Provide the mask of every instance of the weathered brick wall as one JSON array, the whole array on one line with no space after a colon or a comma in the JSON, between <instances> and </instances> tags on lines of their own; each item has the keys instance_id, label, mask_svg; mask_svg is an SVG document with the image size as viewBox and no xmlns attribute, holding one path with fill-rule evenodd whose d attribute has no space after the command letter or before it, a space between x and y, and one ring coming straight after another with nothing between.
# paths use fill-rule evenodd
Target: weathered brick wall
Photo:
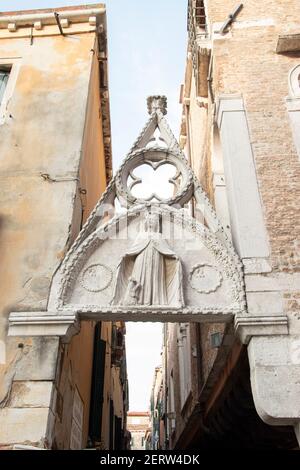
<instances>
[{"instance_id":1,"label":"weathered brick wall","mask_svg":"<svg viewBox=\"0 0 300 470\"><path fill-rule=\"evenodd\" d=\"M300 212L299 207L300 185L300 164L293 138L291 124L286 103L289 93L288 80L289 72L295 65L300 64L300 53L286 54L276 54L276 48L279 34L299 33L300 15L300 0L244 0L243 8L233 25L224 36L215 35L212 43L213 65L212 85L215 99L222 94L233 94L242 95L244 101L263 211L271 251L270 261L273 271L269 276L278 280L284 296L284 310L293 320L300 314L300 293L295 290L296 280L292 274L300 270L299 255ZM212 185L212 156L215 150L212 146L213 114L214 109L209 99L206 111L198 105L195 90L195 80L191 79L191 92L187 83L183 94L189 104L189 112L184 114L189 120L187 141L191 144L191 164L210 200L214 204L214 193ZM224 325L217 324L201 325L202 372L203 386L213 371L218 349L211 346L211 334L224 331ZM237 0L206 0L208 19L208 29L217 31L238 4ZM187 422L195 401L191 405L183 415L177 403L177 431L173 444L183 431L188 435ZM289 331L298 329L297 322L291 321ZM193 373L198 372L193 363ZM197 342L197 338L193 337L193 341Z\"/></svg>"},{"instance_id":2,"label":"weathered brick wall","mask_svg":"<svg viewBox=\"0 0 300 470\"><path fill-rule=\"evenodd\" d=\"M300 13L300 1L270 0L260 2L245 0L243 9L232 26L224 36L215 36L213 42L213 88L215 100L221 94L242 94L245 106L263 210L271 254L270 260L273 272L278 275L291 274L300 271L299 255L300 211L299 207L300 193L300 164L293 138L286 102L289 93L288 80L289 72L295 65L300 64L300 53L286 54L276 54L276 47L279 34L299 33ZM211 132L213 124L211 103L209 102L206 116L199 125L199 133L206 136L207 142L199 147L193 146L192 165L211 201L214 205L211 168L212 148ZM204 383L212 370L217 350L212 348L210 342L211 334L223 330L222 325L201 325L202 368ZM209 29L216 31L234 9L238 2L231 0L207 0L207 8ZM300 292L288 290L288 281L284 293L284 310L296 318L300 310ZM198 122L197 109L191 102L195 99L193 90L194 82L192 81L190 116L191 121ZM289 277L291 284L296 282Z\"/></svg>"},{"instance_id":3,"label":"weathered brick wall","mask_svg":"<svg viewBox=\"0 0 300 470\"><path fill-rule=\"evenodd\" d=\"M291 30L295 32L299 32L299 10L300 6L298 0L264 0L260 2L256 0L245 0L242 2L238 2L235 0L205 0L207 16L210 22L224 22L239 3L243 3L244 7L242 11L239 14L237 21L256 21L260 19L273 18L280 24L281 32L287 32Z\"/></svg>"},{"instance_id":4,"label":"weathered brick wall","mask_svg":"<svg viewBox=\"0 0 300 470\"><path fill-rule=\"evenodd\" d=\"M216 96L220 93L239 93L243 96L247 115L259 186L271 249L271 259L273 270L291 272L300 270L299 255L299 247L300 219L299 214L300 178L300 166L294 143L285 99L288 95L288 75L290 70L300 62L300 53L286 54L276 54L278 34L299 32L300 2L293 0L267 0L263 2L249 0L244 2L244 7L231 30L220 39L214 41L214 68L213 85ZM208 10L210 22L224 21L237 3L231 0L208 0Z\"/></svg>"}]
</instances>

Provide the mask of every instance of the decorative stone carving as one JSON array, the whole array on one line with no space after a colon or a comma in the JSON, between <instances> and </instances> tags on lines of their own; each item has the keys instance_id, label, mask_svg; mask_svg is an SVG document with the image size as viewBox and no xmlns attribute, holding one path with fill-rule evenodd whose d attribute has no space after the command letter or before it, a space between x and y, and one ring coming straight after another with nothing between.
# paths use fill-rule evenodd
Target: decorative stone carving
<instances>
[{"instance_id":1,"label":"decorative stone carving","mask_svg":"<svg viewBox=\"0 0 300 470\"><path fill-rule=\"evenodd\" d=\"M155 96L150 96L147 98L147 102L148 112L150 115L154 113L158 110L160 110L161 111L163 115L167 114L167 100L166 96L163 96L157 95Z\"/></svg>"},{"instance_id":2,"label":"decorative stone carving","mask_svg":"<svg viewBox=\"0 0 300 470\"><path fill-rule=\"evenodd\" d=\"M146 320L146 312L144 304L137 303L137 312L133 312L133 305L124 305L123 300L120 304L113 294L97 297L98 308L95 304L96 298L92 295L88 295L85 289L80 290L81 282L77 281L81 279L82 272L87 264L88 259L103 259L106 265L117 266L122 256L133 252L133 246L137 245L137 234L146 245L145 240L148 236L145 230L142 238L140 223L144 224L149 214L150 209L160 221L161 233L154 233L149 237L161 239L166 242L173 254L180 255L180 262L182 266L185 310L181 309L180 313L186 316L186 321L201 313L208 319L215 315L215 321L224 320L231 314L242 312L245 308L243 281L241 269L235 258L224 246L219 239L204 226L188 215L187 211L180 210L161 204L152 206L148 204L134 206L125 213L119 215L112 219L106 224L101 226L90 235L67 261L65 266L61 268L61 277L56 279L53 285L53 294L56 288L56 293L50 301L50 309L68 310L77 311L80 315L92 313L94 319L97 311L102 319L117 318L121 311L124 319L138 320L140 314L140 320ZM189 273L194 265L195 256L199 256L199 249L203 258L209 264L217 266L224 280L214 296L209 296L202 293L196 293L188 281ZM173 318L176 322L176 315L179 315L178 308L173 303L169 305L156 305L154 314L154 306L147 305L149 311L153 311L153 318L169 319ZM132 255L130 270L133 267L137 254ZM128 284L128 276L123 287L123 297ZM118 269L114 277L116 284L118 275ZM165 312L166 307L173 315ZM147 318L151 317L147 310Z\"/></svg>"},{"instance_id":3,"label":"decorative stone carving","mask_svg":"<svg viewBox=\"0 0 300 470\"><path fill-rule=\"evenodd\" d=\"M10 317L10 329L9 334L12 336L60 336L63 342L68 343L72 337L80 331L80 323L78 320L78 314L66 310L60 313L48 311L36 312L11 312Z\"/></svg>"},{"instance_id":4,"label":"decorative stone carving","mask_svg":"<svg viewBox=\"0 0 300 470\"><path fill-rule=\"evenodd\" d=\"M33 316L30 312L10 316L10 334L17 335L19 330L23 334L45 334L66 336L66 331L77 331L77 319L112 321L121 319L125 321L172 321L176 322L197 321L228 321L235 315L245 313L245 299L242 266L202 187L193 173L164 116L166 112L166 99L156 96L148 100L150 118L85 224L77 239L65 257L53 280L47 310L43 315ZM146 164L155 170L166 163L176 168L175 175L168 180L174 184L174 194L166 199L158 198L154 201L135 197L130 190L140 180L133 173L135 169ZM182 208L194 197L197 218L191 217L188 211ZM158 130L165 147L149 145ZM116 197L125 210L118 213L115 204ZM201 264L194 265L196 259L201 260Z\"/></svg>"},{"instance_id":5,"label":"decorative stone carving","mask_svg":"<svg viewBox=\"0 0 300 470\"><path fill-rule=\"evenodd\" d=\"M195 265L192 269L189 275L189 280L191 285L193 289L200 293L204 293L208 294L214 292L221 286L222 280L222 274L213 266L206 264L200 264Z\"/></svg>"},{"instance_id":6,"label":"decorative stone carving","mask_svg":"<svg viewBox=\"0 0 300 470\"><path fill-rule=\"evenodd\" d=\"M144 222L144 226L133 246L123 256L119 265L113 301L112 304L123 305L130 305L160 306L167 305L171 307L180 307L184 305L182 283L182 270L181 263L179 259L159 233L159 223L158 214L147 214Z\"/></svg>"},{"instance_id":7,"label":"decorative stone carving","mask_svg":"<svg viewBox=\"0 0 300 470\"><path fill-rule=\"evenodd\" d=\"M160 201L164 200L165 196L163 195L162 190L166 195L166 188L167 188L171 189L171 193L177 192L180 188L181 184L181 173L177 171L171 163L167 160L163 160L157 163L146 160L144 164L137 168L137 170L145 170L145 166L150 166L153 171L152 174L152 180L149 185L149 181L145 183L143 173L141 177L137 176L135 171L131 171L129 176L128 183L128 187L129 191L133 194L133 188L140 184L139 191L142 195L143 199L147 201ZM171 178L169 174L168 177L164 177L165 182L160 179L162 184L158 185L156 183L161 174L160 171L164 166L168 173L175 170L175 174ZM172 187L170 188L170 184Z\"/></svg>"},{"instance_id":8,"label":"decorative stone carving","mask_svg":"<svg viewBox=\"0 0 300 470\"><path fill-rule=\"evenodd\" d=\"M80 280L81 284L87 291L92 292L100 292L108 288L112 282L113 276L113 271L107 266L99 263L97 264L93 264L87 267L83 272Z\"/></svg>"},{"instance_id":9,"label":"decorative stone carving","mask_svg":"<svg viewBox=\"0 0 300 470\"><path fill-rule=\"evenodd\" d=\"M191 169L188 167L186 159L180 155L178 151L157 147L153 148L146 148L133 152L122 164L116 176L116 186L117 194L122 205L126 207L136 204L144 203L150 200L155 199L160 202L170 205L179 204L183 206L191 198L193 190L193 175ZM135 197L131 191L132 187L141 180L133 175L133 170L145 164L151 166L154 170L164 164L170 164L176 167L176 175L169 180L176 188L174 195L167 199L162 199L154 193L149 197L144 199ZM132 183L128 185L129 176L133 179Z\"/></svg>"}]
</instances>

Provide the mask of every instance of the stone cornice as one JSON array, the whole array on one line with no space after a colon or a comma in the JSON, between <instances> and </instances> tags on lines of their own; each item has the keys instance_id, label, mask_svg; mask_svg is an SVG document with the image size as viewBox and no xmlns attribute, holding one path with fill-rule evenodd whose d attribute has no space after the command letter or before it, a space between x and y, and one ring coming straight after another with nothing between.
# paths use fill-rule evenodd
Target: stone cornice
<instances>
[{"instance_id":1,"label":"stone cornice","mask_svg":"<svg viewBox=\"0 0 300 470\"><path fill-rule=\"evenodd\" d=\"M240 339L243 344L248 344L252 336L267 336L288 335L288 319L286 315L259 316L247 315L239 315L239 314L235 316L234 323L235 330Z\"/></svg>"},{"instance_id":2,"label":"stone cornice","mask_svg":"<svg viewBox=\"0 0 300 470\"><path fill-rule=\"evenodd\" d=\"M73 335L79 333L80 327L77 314L69 311L59 315L55 312L46 312L12 312L10 315L10 330L9 334L13 336L60 336L63 342L69 342Z\"/></svg>"},{"instance_id":3,"label":"stone cornice","mask_svg":"<svg viewBox=\"0 0 300 470\"><path fill-rule=\"evenodd\" d=\"M28 27L39 21L44 25L55 25L56 23L54 12L56 12L60 15L61 19L67 19L76 23L82 23L89 22L90 17L94 17L105 13L106 9L104 4L96 4L94 5L90 5L75 7L51 9L45 9L22 11L3 13L0 14L0 28L7 28L9 24L15 23L19 27Z\"/></svg>"}]
</instances>

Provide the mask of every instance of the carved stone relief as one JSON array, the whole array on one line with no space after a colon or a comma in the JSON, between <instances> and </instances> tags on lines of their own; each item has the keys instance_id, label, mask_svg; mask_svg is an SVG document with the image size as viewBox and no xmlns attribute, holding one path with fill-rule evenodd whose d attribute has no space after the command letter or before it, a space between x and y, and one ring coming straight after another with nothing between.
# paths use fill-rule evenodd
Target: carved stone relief
<instances>
[{"instance_id":1,"label":"carved stone relief","mask_svg":"<svg viewBox=\"0 0 300 470\"><path fill-rule=\"evenodd\" d=\"M207 294L215 292L221 285L222 281L222 275L219 270L218 270L213 266L207 264L203 264L199 263L194 266L189 275L189 280L191 285L193 289L200 293L205 293Z\"/></svg>"},{"instance_id":2,"label":"carved stone relief","mask_svg":"<svg viewBox=\"0 0 300 470\"><path fill-rule=\"evenodd\" d=\"M84 289L90 292L100 292L108 288L111 284L113 277L113 273L111 269L107 266L99 263L100 264L93 264L85 268L80 278L80 282Z\"/></svg>"},{"instance_id":3,"label":"carved stone relief","mask_svg":"<svg viewBox=\"0 0 300 470\"><path fill-rule=\"evenodd\" d=\"M121 204L125 207L134 204L143 203L155 199L159 202L163 202L166 204L178 204L182 205L188 201L192 195L193 185L193 175L191 170L188 166L186 160L177 149L168 149L161 147L153 147L140 149L130 154L123 162L116 176L116 188ZM172 165L176 168L175 176L169 179L169 182L173 184L175 189L173 196L164 200L154 192L147 197L143 198L138 198L133 195L131 190L137 184L141 182L141 179L136 177L134 173L135 169L145 164L150 166L154 171L163 165L167 164ZM132 183L128 182L131 177Z\"/></svg>"},{"instance_id":4,"label":"carved stone relief","mask_svg":"<svg viewBox=\"0 0 300 470\"><path fill-rule=\"evenodd\" d=\"M171 307L180 307L184 306L182 282L182 267L179 259L159 232L159 223L158 214L147 213L145 218L144 231L140 232L135 242L125 254L120 261L118 268L115 290L112 304L123 305L154 305L158 306L167 305Z\"/></svg>"},{"instance_id":5,"label":"carved stone relief","mask_svg":"<svg viewBox=\"0 0 300 470\"><path fill-rule=\"evenodd\" d=\"M166 100L156 96L148 100L150 118L93 211L53 279L45 320L41 321L44 314L33 316L29 313L15 315L11 318L15 332L27 322L31 322L39 332L38 324L49 325L49 334L53 334L54 324L58 331L66 331L75 325L78 319L140 321L228 321L234 314L246 311L242 266L238 257L204 191L189 165L164 117ZM141 167L147 165L153 172L154 181L148 188L148 193L133 193L132 189L143 181ZM157 169L166 179L164 185L172 184L170 194L165 198L162 186L157 180ZM191 216L189 210L184 208L193 199L197 219ZM167 177L163 172L168 165L172 167Z\"/></svg>"},{"instance_id":6,"label":"carved stone relief","mask_svg":"<svg viewBox=\"0 0 300 470\"><path fill-rule=\"evenodd\" d=\"M233 255L227 250L213 233L189 216L187 211L181 210L162 204L134 206L124 213L117 216L91 234L76 252L76 256L69 258L59 284L56 299L58 303L54 308L83 312L100 312L108 318L110 311L112 316L121 311L132 319L158 318L161 311L176 312L187 316L201 312L206 315L243 311L244 305L242 275ZM204 262L195 264L197 258ZM215 295L207 295L213 291ZM102 263L96 263L101 258Z\"/></svg>"}]
</instances>

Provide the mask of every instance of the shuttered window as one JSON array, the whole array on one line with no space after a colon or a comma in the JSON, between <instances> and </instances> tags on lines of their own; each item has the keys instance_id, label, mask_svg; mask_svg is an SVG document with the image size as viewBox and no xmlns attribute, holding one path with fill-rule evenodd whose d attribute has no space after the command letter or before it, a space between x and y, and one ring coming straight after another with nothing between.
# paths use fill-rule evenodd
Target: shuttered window
<instances>
[{"instance_id":1,"label":"shuttered window","mask_svg":"<svg viewBox=\"0 0 300 470\"><path fill-rule=\"evenodd\" d=\"M9 76L10 71L8 69L4 69L0 67L0 105L6 88Z\"/></svg>"},{"instance_id":2,"label":"shuttered window","mask_svg":"<svg viewBox=\"0 0 300 470\"><path fill-rule=\"evenodd\" d=\"M106 342L101 339L101 323L99 322L95 328L94 350L93 367L93 372L91 396L90 414L89 431L90 438L94 442L101 441L102 410L103 406L103 393L105 370L105 362Z\"/></svg>"}]
</instances>

